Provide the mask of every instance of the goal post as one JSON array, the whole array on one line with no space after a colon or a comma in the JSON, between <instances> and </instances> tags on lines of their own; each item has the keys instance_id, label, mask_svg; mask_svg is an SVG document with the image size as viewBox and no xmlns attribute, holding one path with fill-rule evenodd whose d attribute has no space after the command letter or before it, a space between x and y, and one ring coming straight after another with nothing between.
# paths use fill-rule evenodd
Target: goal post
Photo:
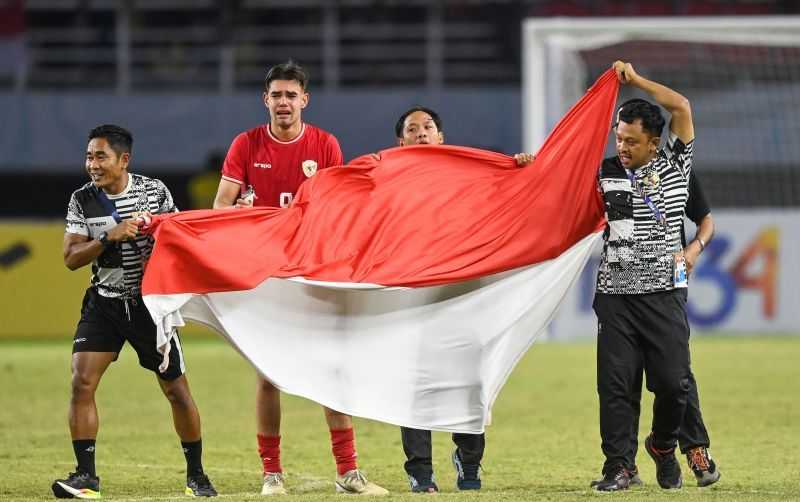
<instances>
[{"instance_id":1,"label":"goal post","mask_svg":"<svg viewBox=\"0 0 800 502\"><path fill-rule=\"evenodd\" d=\"M718 166L730 161L754 161L771 165L784 165L800 159L800 59L800 16L738 16L724 17L528 18L523 23L523 90L523 148L535 153L557 121L586 90L591 83L617 59L631 61L640 73L686 94L692 103L696 121L703 126L698 134L714 139L714 150L705 147L699 150L710 165ZM620 92L621 99L638 95L624 88ZM770 130L752 132L753 128L765 127ZM750 145L749 151L741 152L743 144ZM777 124L767 125L768 120L777 120Z\"/></svg>"}]
</instances>

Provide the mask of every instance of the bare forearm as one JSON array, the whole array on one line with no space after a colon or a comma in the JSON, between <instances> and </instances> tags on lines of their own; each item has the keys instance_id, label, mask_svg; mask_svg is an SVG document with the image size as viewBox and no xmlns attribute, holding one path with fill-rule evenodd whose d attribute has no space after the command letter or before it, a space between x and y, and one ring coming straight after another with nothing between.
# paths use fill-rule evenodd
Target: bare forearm
<instances>
[{"instance_id":1,"label":"bare forearm","mask_svg":"<svg viewBox=\"0 0 800 502\"><path fill-rule=\"evenodd\" d=\"M670 130L686 145L694 139L694 131L691 110L688 99L679 93L663 85L640 76L634 69L632 64L621 61L615 61L612 67L621 83L635 86L651 95L659 104L668 110L671 115Z\"/></svg>"},{"instance_id":2,"label":"bare forearm","mask_svg":"<svg viewBox=\"0 0 800 502\"><path fill-rule=\"evenodd\" d=\"M228 208L232 206L233 206L233 202L229 202L222 198L218 194L213 203L213 208L216 209L221 209Z\"/></svg>"},{"instance_id":3,"label":"bare forearm","mask_svg":"<svg viewBox=\"0 0 800 502\"><path fill-rule=\"evenodd\" d=\"M97 239L79 243L75 243L71 245L65 250L64 257L64 264L71 270L75 270L91 263L96 258L102 254L104 247Z\"/></svg>"},{"instance_id":4,"label":"bare forearm","mask_svg":"<svg viewBox=\"0 0 800 502\"><path fill-rule=\"evenodd\" d=\"M241 186L238 184L222 178L220 181L216 195L213 204L213 209L220 209L229 208L235 205L241 192Z\"/></svg>"},{"instance_id":5,"label":"bare forearm","mask_svg":"<svg viewBox=\"0 0 800 502\"><path fill-rule=\"evenodd\" d=\"M714 233L714 225L712 216L708 213L703 219L698 226L695 236L695 240L702 240L705 246L709 243L713 237Z\"/></svg>"},{"instance_id":6,"label":"bare forearm","mask_svg":"<svg viewBox=\"0 0 800 502\"><path fill-rule=\"evenodd\" d=\"M662 106L673 115L676 113L690 113L690 103L686 97L670 88L641 76L637 75L630 83L652 96L657 103Z\"/></svg>"}]
</instances>

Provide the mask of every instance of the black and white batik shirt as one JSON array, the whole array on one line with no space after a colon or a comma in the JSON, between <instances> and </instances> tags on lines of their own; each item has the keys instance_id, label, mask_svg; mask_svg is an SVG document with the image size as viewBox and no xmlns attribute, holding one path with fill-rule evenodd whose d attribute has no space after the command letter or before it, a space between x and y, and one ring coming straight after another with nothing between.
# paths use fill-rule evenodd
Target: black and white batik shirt
<instances>
[{"instance_id":1,"label":"black and white batik shirt","mask_svg":"<svg viewBox=\"0 0 800 502\"><path fill-rule=\"evenodd\" d=\"M139 235L133 240L120 243L110 243L105 250L92 264L91 284L103 296L122 299L133 298L141 294L141 285L144 264L151 254L154 241L151 236ZM128 185L120 194L106 196L113 203L120 218L127 219L132 213L148 211L153 214L174 212L178 210L167 187L159 180L129 173ZM66 219L66 232L88 236L91 240L97 238L102 231L110 231L117 223L99 198L99 189L90 182L73 193L69 202Z\"/></svg>"},{"instance_id":2,"label":"black and white batik shirt","mask_svg":"<svg viewBox=\"0 0 800 502\"><path fill-rule=\"evenodd\" d=\"M681 230L688 193L688 181L691 174L694 140L685 145L676 135L671 134L667 144L650 163L634 171L629 171L623 168L617 157L604 159L599 174L599 187L604 199L605 210L608 223L604 233L604 243L597 279L597 292L610 294L641 294L674 289L673 269L675 262L674 255L682 250L681 241ZM642 192L647 195L658 210L666 219L666 224L659 223L653 211L645 202Z\"/></svg>"}]
</instances>

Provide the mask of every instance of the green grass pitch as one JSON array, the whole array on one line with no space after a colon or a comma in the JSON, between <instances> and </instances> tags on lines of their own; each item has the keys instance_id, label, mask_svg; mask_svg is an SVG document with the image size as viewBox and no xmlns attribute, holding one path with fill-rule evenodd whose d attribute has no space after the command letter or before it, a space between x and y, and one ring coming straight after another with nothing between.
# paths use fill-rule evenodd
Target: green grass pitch
<instances>
[{"instance_id":1,"label":"green grass pitch","mask_svg":"<svg viewBox=\"0 0 800 502\"><path fill-rule=\"evenodd\" d=\"M656 484L653 464L643 451L637 459L645 486L616 494L596 494L587 488L601 467L595 382L595 350L593 344L535 344L512 374L493 409L493 424L488 428L483 477L484 489L479 493L457 493L454 473L448 459L453 447L448 434L434 433L435 470L441 491L436 500L533 500L552 501L609 499L691 501L800 500L800 394L798 390L800 337L697 337L692 341L693 367L698 380L704 416L711 435L712 451L720 466L723 479L714 487L698 490L683 458L685 488L676 493L663 492ZM51 500L50 483L74 468L66 417L68 404L70 341L29 341L0 341L0 501ZM134 353L128 346L106 374L97 397L101 423L98 444L97 464L104 499L124 501L183 499L184 462L165 399L160 394L153 374L139 368ZM218 338L184 337L189 381L203 418L205 467L224 500L256 500L260 487L260 467L256 452L253 409L255 381L253 369L230 347ZM292 500L324 500L334 495L334 466L321 407L302 399L283 396L282 456ZM355 431L360 465L371 479L392 491L391 500L419 500L409 492L402 465L404 459L397 427L358 418ZM651 418L651 396L646 393L640 438L644 438Z\"/></svg>"}]
</instances>

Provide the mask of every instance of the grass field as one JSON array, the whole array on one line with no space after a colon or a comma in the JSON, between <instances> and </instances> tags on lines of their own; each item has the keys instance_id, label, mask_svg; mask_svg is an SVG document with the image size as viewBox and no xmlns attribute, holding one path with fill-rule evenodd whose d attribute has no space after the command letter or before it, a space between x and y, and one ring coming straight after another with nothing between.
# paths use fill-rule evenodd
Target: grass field
<instances>
[{"instance_id":1,"label":"grass field","mask_svg":"<svg viewBox=\"0 0 800 502\"><path fill-rule=\"evenodd\" d=\"M588 489L588 482L598 475L602 462L597 421L594 346L590 344L536 344L524 358L501 393L493 413L494 424L487 431L487 448L484 464L484 490L479 493L457 493L449 460L452 445L447 434L434 434L435 469L441 490L438 499L525 500L567 501L609 497L627 500L735 501L754 500L800 500L800 398L797 387L800 338L698 338L693 341L693 365L699 384L704 415L712 437L712 450L724 476L713 488L698 489L684 461L685 489L673 494L658 489L651 460L643 453L638 460L645 486L617 494L596 494ZM0 380L0 501L51 500L50 483L75 467L66 420L69 388L69 340L40 342L0 341ZM101 421L97 460L104 498L112 500L166 500L183 498L184 463L168 409L152 375L138 367L134 353L128 346L104 378L97 398ZM214 338L184 338L189 380L203 417L205 467L224 500L254 500L260 488L260 467L255 448L253 408L255 378L249 365L225 343ZM334 467L321 408L312 402L284 397L282 456L293 500L322 500L332 496ZM360 464L370 478L392 491L391 500L409 500L421 497L410 495L402 468L403 456L397 427L359 419L355 428ZM651 418L649 395L644 408L642 439Z\"/></svg>"}]
</instances>

